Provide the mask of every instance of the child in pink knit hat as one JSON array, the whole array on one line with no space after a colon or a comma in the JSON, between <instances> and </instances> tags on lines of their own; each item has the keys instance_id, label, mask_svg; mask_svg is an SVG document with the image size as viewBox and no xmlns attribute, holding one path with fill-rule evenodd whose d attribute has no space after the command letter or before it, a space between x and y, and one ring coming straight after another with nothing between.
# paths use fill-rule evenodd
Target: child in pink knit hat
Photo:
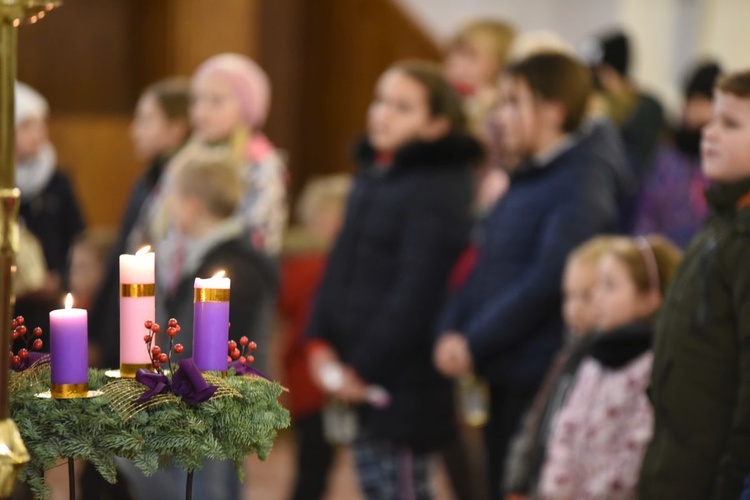
<instances>
[{"instance_id":1,"label":"child in pink knit hat","mask_svg":"<svg viewBox=\"0 0 750 500\"><path fill-rule=\"evenodd\" d=\"M271 91L269 79L264 71L252 60L242 55L226 53L209 58L197 70L193 76L191 86L193 101L191 109L191 120L194 132L194 139L204 144L229 146L233 154L243 160L247 168L241 175L247 188L238 212L256 247L271 253L276 253L280 247L282 231L286 221L285 186L286 170L284 164L274 147L262 132L270 107Z\"/></svg>"}]
</instances>

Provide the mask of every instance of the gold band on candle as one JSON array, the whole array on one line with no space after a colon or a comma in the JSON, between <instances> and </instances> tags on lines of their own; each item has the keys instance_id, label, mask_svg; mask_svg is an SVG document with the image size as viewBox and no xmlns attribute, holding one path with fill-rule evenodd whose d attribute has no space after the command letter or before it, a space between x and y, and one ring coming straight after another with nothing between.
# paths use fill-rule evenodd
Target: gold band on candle
<instances>
[{"instance_id":1,"label":"gold band on candle","mask_svg":"<svg viewBox=\"0 0 750 500\"><path fill-rule=\"evenodd\" d=\"M57 399L65 399L82 398L88 396L89 388L88 383L81 383L79 384L51 384L51 397Z\"/></svg>"},{"instance_id":2,"label":"gold band on candle","mask_svg":"<svg viewBox=\"0 0 750 500\"><path fill-rule=\"evenodd\" d=\"M230 298L230 290L228 289L195 288L194 295L194 302L228 302Z\"/></svg>"},{"instance_id":3,"label":"gold band on candle","mask_svg":"<svg viewBox=\"0 0 750 500\"><path fill-rule=\"evenodd\" d=\"M139 369L143 369L149 371L154 371L154 366L150 363L143 364L120 364L120 378L135 378L136 375Z\"/></svg>"},{"instance_id":4,"label":"gold band on candle","mask_svg":"<svg viewBox=\"0 0 750 500\"><path fill-rule=\"evenodd\" d=\"M152 284L120 284L120 297L150 297L155 296L155 284L151 283Z\"/></svg>"}]
</instances>

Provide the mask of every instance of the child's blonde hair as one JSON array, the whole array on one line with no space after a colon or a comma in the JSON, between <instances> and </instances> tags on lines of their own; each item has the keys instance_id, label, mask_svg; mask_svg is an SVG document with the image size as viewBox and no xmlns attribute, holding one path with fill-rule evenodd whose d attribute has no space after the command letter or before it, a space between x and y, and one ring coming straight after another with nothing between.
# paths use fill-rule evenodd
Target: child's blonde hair
<instances>
[{"instance_id":1,"label":"child's blonde hair","mask_svg":"<svg viewBox=\"0 0 750 500\"><path fill-rule=\"evenodd\" d=\"M173 186L178 195L195 195L204 202L207 210L212 216L222 219L228 218L234 214L239 204L243 194L243 185L239 173L240 165L226 153L212 152L205 152L192 158L188 159L176 169Z\"/></svg>"},{"instance_id":2,"label":"child's blonde hair","mask_svg":"<svg viewBox=\"0 0 750 500\"><path fill-rule=\"evenodd\" d=\"M604 254L606 254L618 240L627 240L628 238L622 236L606 235L600 235L591 238L573 249L568 255L566 265L570 265L574 262L578 262L592 265L596 265Z\"/></svg>"},{"instance_id":3,"label":"child's blonde hair","mask_svg":"<svg viewBox=\"0 0 750 500\"><path fill-rule=\"evenodd\" d=\"M497 75L498 77L508 58L510 48L516 34L515 28L510 24L502 20L486 19L480 19L467 23L452 39L447 46L448 52L462 46L470 45L476 43L483 44L487 44L495 56L498 64Z\"/></svg>"},{"instance_id":4,"label":"child's blonde hair","mask_svg":"<svg viewBox=\"0 0 750 500\"><path fill-rule=\"evenodd\" d=\"M626 266L639 292L645 293L657 287L662 296L663 296L682 258L682 251L666 238L660 235L650 235L645 237L627 238L618 238L605 253L612 255Z\"/></svg>"}]
</instances>

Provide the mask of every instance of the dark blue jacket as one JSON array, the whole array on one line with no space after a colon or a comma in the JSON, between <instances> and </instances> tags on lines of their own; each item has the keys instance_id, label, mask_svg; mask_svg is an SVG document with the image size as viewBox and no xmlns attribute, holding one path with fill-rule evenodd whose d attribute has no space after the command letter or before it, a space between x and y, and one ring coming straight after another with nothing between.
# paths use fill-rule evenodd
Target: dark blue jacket
<instances>
[{"instance_id":1,"label":"dark blue jacket","mask_svg":"<svg viewBox=\"0 0 750 500\"><path fill-rule=\"evenodd\" d=\"M336 241L322 282L317 294L307 337L324 339L332 345L344 363L351 365L367 382L383 386L391 393L392 403L386 410L367 410L365 426L375 435L412 446L427 448L438 445L452 432L452 396L449 382L437 374L431 363L433 331L446 294L447 278L454 263L467 243L471 225L471 164L481 156L481 148L474 139L463 135L451 135L433 143L412 143L398 152L389 168L383 169L375 165L376 154L367 143L361 143L355 152L359 167L348 203L343 228Z\"/></svg>"},{"instance_id":2,"label":"dark blue jacket","mask_svg":"<svg viewBox=\"0 0 750 500\"><path fill-rule=\"evenodd\" d=\"M512 176L509 190L485 219L477 264L466 284L456 295L442 317L440 332L455 330L467 335L476 369L494 384L532 387L540 382L554 354L560 347L563 328L561 314L561 276L568 252L595 234L614 230L617 221L616 181L611 166L605 163L598 141L587 136L542 167L529 161L524 162Z\"/></svg>"}]
</instances>

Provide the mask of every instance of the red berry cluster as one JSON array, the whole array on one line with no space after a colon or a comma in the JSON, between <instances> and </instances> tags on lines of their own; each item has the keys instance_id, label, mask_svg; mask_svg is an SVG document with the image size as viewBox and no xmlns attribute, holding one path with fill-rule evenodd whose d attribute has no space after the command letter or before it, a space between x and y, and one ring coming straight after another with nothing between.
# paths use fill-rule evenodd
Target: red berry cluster
<instances>
[{"instance_id":1,"label":"red berry cluster","mask_svg":"<svg viewBox=\"0 0 750 500\"><path fill-rule=\"evenodd\" d=\"M255 342L249 341L248 337L244 336L239 339L239 347L236 341L232 340L228 341L228 355L227 360L230 364L233 361L239 360L240 362L250 364L254 362L254 356L251 354L257 349L257 345Z\"/></svg>"},{"instance_id":2,"label":"red berry cluster","mask_svg":"<svg viewBox=\"0 0 750 500\"><path fill-rule=\"evenodd\" d=\"M28 329L25 325L25 320L23 316L19 316L12 320L12 342L22 339L26 347L19 349L16 354L11 350L9 353L11 363L14 368L18 368L28 361L29 357L29 350L41 351L43 347L43 342L40 337L43 333L42 329L38 327L34 328L30 336Z\"/></svg>"},{"instance_id":3,"label":"red berry cluster","mask_svg":"<svg viewBox=\"0 0 750 500\"><path fill-rule=\"evenodd\" d=\"M166 332L169 337L169 348L168 352L163 352L160 346L155 344L155 335L161 331L160 325L150 320L145 321L144 326L148 331L144 338L150 358L154 367L159 373L163 373L162 364L168 364L170 372L172 371L171 353L181 354L184 350L183 344L174 344L174 338L180 332L181 328L177 320L173 318L168 321L168 327Z\"/></svg>"}]
</instances>

